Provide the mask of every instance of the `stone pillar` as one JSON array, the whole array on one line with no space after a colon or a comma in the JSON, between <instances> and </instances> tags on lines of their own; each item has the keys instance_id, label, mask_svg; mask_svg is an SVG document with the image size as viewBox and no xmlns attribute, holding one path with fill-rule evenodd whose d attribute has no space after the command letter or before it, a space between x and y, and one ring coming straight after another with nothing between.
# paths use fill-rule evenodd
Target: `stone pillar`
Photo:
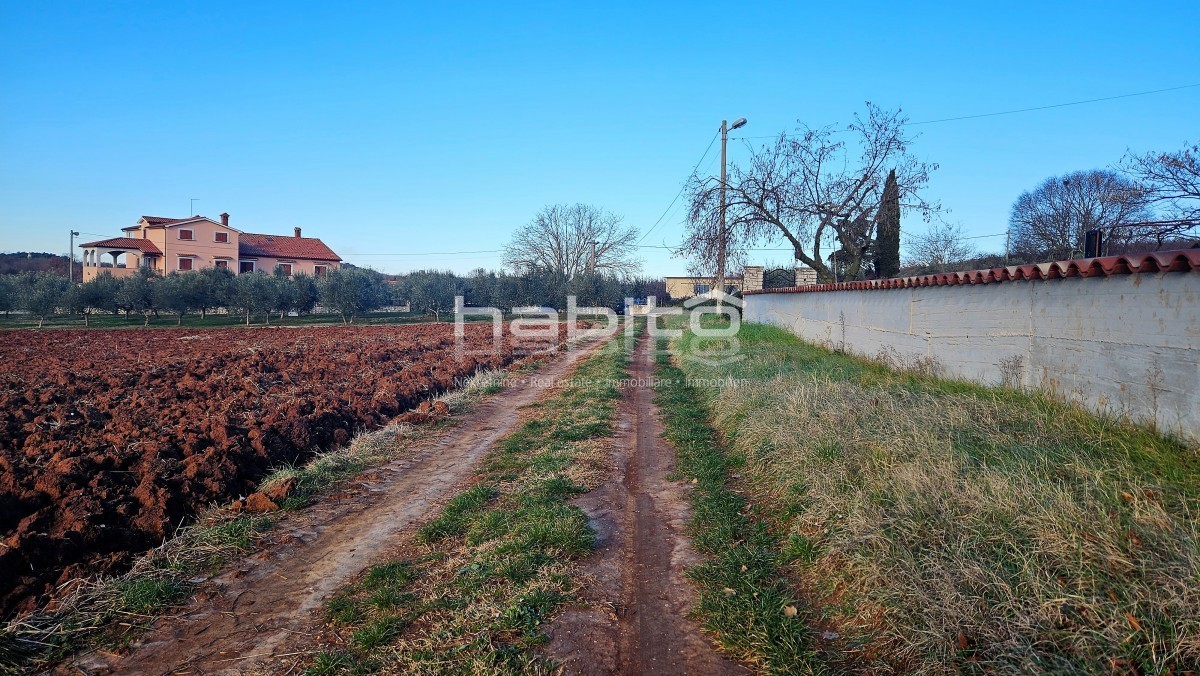
<instances>
[{"instance_id":1,"label":"stone pillar","mask_svg":"<svg viewBox=\"0 0 1200 676\"><path fill-rule=\"evenodd\" d=\"M763 266L744 266L743 271L743 292L748 291L757 291L763 289Z\"/></svg>"},{"instance_id":2,"label":"stone pillar","mask_svg":"<svg viewBox=\"0 0 1200 676\"><path fill-rule=\"evenodd\" d=\"M795 286L802 286L816 284L817 282L817 274L815 270L806 266L797 266L795 269Z\"/></svg>"}]
</instances>

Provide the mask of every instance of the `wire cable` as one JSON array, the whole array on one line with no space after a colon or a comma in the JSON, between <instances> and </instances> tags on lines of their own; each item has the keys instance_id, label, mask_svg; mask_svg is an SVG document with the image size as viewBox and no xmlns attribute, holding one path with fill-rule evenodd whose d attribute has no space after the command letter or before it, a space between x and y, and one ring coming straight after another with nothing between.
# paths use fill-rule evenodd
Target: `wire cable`
<instances>
[{"instance_id":1,"label":"wire cable","mask_svg":"<svg viewBox=\"0 0 1200 676\"><path fill-rule=\"evenodd\" d=\"M969 115L906 123L906 126L913 126L998 116L1066 107L1113 100L1149 95L1191 88L1200 87L1200 83L1190 84L1153 90L1055 104L1003 111Z\"/></svg>"},{"instance_id":2,"label":"wire cable","mask_svg":"<svg viewBox=\"0 0 1200 676\"><path fill-rule=\"evenodd\" d=\"M687 186L686 179L685 181L667 208L655 223L636 241L638 245L647 238L663 221L685 190ZM720 133L719 129L714 135L701 157L695 164L688 176L695 174L698 169L700 164L704 161Z\"/></svg>"},{"instance_id":3,"label":"wire cable","mask_svg":"<svg viewBox=\"0 0 1200 676\"><path fill-rule=\"evenodd\" d=\"M1200 87L1200 82L1184 85L1097 98L1009 110L927 120L915 122L907 122L902 126L915 126L948 122L983 118L1060 108L1155 94ZM779 134L767 136L740 136L736 139L770 139L779 138ZM834 133L843 133L847 130L834 130Z\"/></svg>"},{"instance_id":4,"label":"wire cable","mask_svg":"<svg viewBox=\"0 0 1200 676\"><path fill-rule=\"evenodd\" d=\"M483 254L488 253L500 253L504 250L478 250L474 251L435 252L384 253L369 253L353 254L357 256L381 256L388 257L411 256L451 255Z\"/></svg>"}]
</instances>

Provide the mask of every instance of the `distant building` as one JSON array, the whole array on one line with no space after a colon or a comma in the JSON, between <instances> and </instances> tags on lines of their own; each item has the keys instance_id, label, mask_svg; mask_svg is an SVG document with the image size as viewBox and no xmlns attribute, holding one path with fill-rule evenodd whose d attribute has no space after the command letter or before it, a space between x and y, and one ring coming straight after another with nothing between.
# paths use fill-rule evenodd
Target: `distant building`
<instances>
[{"instance_id":1,"label":"distant building","mask_svg":"<svg viewBox=\"0 0 1200 676\"><path fill-rule=\"evenodd\" d=\"M709 276L664 277L667 295L672 299L678 300L711 294L716 283L715 277ZM764 289L764 266L744 266L742 274L726 277L726 294L735 294L747 291L756 291ZM798 286L815 284L817 280L816 271L806 266L796 266L793 274L786 269L776 269L772 271L772 287ZM779 281L779 273L786 274L786 281Z\"/></svg>"},{"instance_id":2,"label":"distant building","mask_svg":"<svg viewBox=\"0 0 1200 676\"><path fill-rule=\"evenodd\" d=\"M715 276L681 276L679 277L665 277L664 281L667 295L672 299L678 300L711 294L716 284ZM731 275L726 277L726 293L731 294L740 293L743 289L743 275Z\"/></svg>"},{"instance_id":3,"label":"distant building","mask_svg":"<svg viewBox=\"0 0 1200 676\"><path fill-rule=\"evenodd\" d=\"M235 274L263 271L270 273L279 268L289 275L301 273L318 276L340 267L341 258L318 238L301 237L301 228L295 228L293 237L248 233L229 227L229 214L221 214L219 222L202 216L181 219L144 216L134 225L123 229L124 236L82 244L84 281L88 281L105 271L119 277L132 275L139 267L152 270L160 274L198 270L207 267L225 267Z\"/></svg>"}]
</instances>

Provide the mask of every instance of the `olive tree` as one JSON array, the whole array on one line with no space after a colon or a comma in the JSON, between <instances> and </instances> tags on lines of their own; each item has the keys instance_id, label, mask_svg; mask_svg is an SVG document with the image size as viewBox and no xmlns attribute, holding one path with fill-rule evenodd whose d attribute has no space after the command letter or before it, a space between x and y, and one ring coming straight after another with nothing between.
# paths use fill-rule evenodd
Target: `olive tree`
<instances>
[{"instance_id":1,"label":"olive tree","mask_svg":"<svg viewBox=\"0 0 1200 676\"><path fill-rule=\"evenodd\" d=\"M385 291L382 287L382 278L379 274L358 268L342 268L331 271L321 278L318 285L322 305L339 313L344 324L352 324L357 315L379 308L385 301Z\"/></svg>"},{"instance_id":2,"label":"olive tree","mask_svg":"<svg viewBox=\"0 0 1200 676\"><path fill-rule=\"evenodd\" d=\"M406 275L400 282L401 287L400 292L406 296L412 308L434 316L439 323L441 314L454 310L455 295L463 295L469 287L468 282L448 271L431 271L421 270Z\"/></svg>"},{"instance_id":3,"label":"olive tree","mask_svg":"<svg viewBox=\"0 0 1200 676\"><path fill-rule=\"evenodd\" d=\"M16 278L10 275L0 274L0 310L7 315L18 306L15 282Z\"/></svg>"},{"instance_id":4,"label":"olive tree","mask_svg":"<svg viewBox=\"0 0 1200 676\"><path fill-rule=\"evenodd\" d=\"M157 312L157 300L154 293L154 283L159 279L153 272L143 269L139 269L132 275L121 280L120 286L116 294L115 302L118 308L127 314L140 313L144 318L144 325L148 325L151 314Z\"/></svg>"},{"instance_id":5,"label":"olive tree","mask_svg":"<svg viewBox=\"0 0 1200 676\"><path fill-rule=\"evenodd\" d=\"M236 276L230 290L230 306L236 311L244 315L245 324L249 325L253 316L262 313L264 317L264 323L269 325L271 311L276 304L277 292L277 284L272 276L262 271L257 271Z\"/></svg>"},{"instance_id":6,"label":"olive tree","mask_svg":"<svg viewBox=\"0 0 1200 676\"><path fill-rule=\"evenodd\" d=\"M43 327L45 319L54 314L63 300L69 285L68 280L60 275L45 271L24 273L20 276L17 287L19 308L38 318L38 329Z\"/></svg>"},{"instance_id":7,"label":"olive tree","mask_svg":"<svg viewBox=\"0 0 1200 676\"><path fill-rule=\"evenodd\" d=\"M157 307L162 310L177 315L177 325L182 324L182 319L188 311L200 311L207 303L207 280L198 273L188 272L183 273L173 272L154 283L154 296Z\"/></svg>"}]
</instances>

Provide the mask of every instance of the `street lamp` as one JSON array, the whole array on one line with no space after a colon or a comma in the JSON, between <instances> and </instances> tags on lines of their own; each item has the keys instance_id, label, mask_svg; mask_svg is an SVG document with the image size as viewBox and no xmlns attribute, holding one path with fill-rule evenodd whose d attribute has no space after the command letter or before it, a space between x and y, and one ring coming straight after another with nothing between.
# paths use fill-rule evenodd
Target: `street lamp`
<instances>
[{"instance_id":1,"label":"street lamp","mask_svg":"<svg viewBox=\"0 0 1200 676\"><path fill-rule=\"evenodd\" d=\"M69 250L68 273L69 283L73 283L74 246L74 238L80 235L79 231L70 230L70 246Z\"/></svg>"},{"instance_id":2,"label":"street lamp","mask_svg":"<svg viewBox=\"0 0 1200 676\"><path fill-rule=\"evenodd\" d=\"M721 137L720 211L720 229L718 239L717 272L716 277L717 287L723 295L725 287L725 267L727 251L726 206L727 169L726 164L728 131L739 129L747 123L746 117L738 118L731 126L723 119L720 127ZM720 302L720 295L717 300Z\"/></svg>"}]
</instances>

